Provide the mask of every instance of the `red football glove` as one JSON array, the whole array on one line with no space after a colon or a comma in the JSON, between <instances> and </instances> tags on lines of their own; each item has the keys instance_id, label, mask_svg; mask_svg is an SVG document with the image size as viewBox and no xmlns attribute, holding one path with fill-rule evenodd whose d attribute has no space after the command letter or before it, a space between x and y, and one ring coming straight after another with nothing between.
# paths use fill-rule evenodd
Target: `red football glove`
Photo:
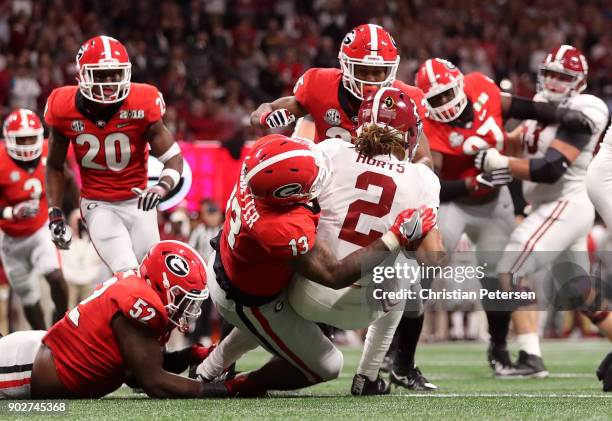
<instances>
[{"instance_id":1,"label":"red football glove","mask_svg":"<svg viewBox=\"0 0 612 421\"><path fill-rule=\"evenodd\" d=\"M435 209L423 206L417 209L407 209L401 212L396 218L395 222L389 231L391 231L397 238L401 246L405 246L408 242L422 238L437 224L437 215Z\"/></svg>"},{"instance_id":2,"label":"red football glove","mask_svg":"<svg viewBox=\"0 0 612 421\"><path fill-rule=\"evenodd\" d=\"M206 347L200 344L193 344L190 349L189 362L190 365L198 365L204 361L216 347L216 344L211 345L210 347Z\"/></svg>"}]
</instances>

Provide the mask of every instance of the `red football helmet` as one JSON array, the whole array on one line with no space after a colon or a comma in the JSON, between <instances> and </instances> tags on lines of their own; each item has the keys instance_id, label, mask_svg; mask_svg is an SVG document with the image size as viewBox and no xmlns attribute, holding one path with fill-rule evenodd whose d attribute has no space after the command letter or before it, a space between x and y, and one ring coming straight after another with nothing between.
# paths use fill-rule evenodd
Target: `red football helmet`
<instances>
[{"instance_id":1,"label":"red football helmet","mask_svg":"<svg viewBox=\"0 0 612 421\"><path fill-rule=\"evenodd\" d=\"M545 98L551 101L557 102L561 101L567 97L580 93L586 88L588 69L588 65L585 57L581 51L569 45L561 45L550 52L545 58L539 69L538 76L538 92L541 92Z\"/></svg>"},{"instance_id":2,"label":"red football helmet","mask_svg":"<svg viewBox=\"0 0 612 421\"><path fill-rule=\"evenodd\" d=\"M10 114L6 119L3 126L3 134L5 139L7 152L12 159L23 161L31 161L41 156L43 148L43 134L44 130L41 122L38 116L33 112L27 109L18 109ZM22 138L35 138L32 143Z\"/></svg>"},{"instance_id":3,"label":"red football helmet","mask_svg":"<svg viewBox=\"0 0 612 421\"><path fill-rule=\"evenodd\" d=\"M78 73L77 79L80 91L89 100L100 103L115 103L121 101L127 97L130 89L131 65L127 51L124 45L114 38L103 35L89 39L81 46L76 56L76 61Z\"/></svg>"},{"instance_id":4,"label":"red football helmet","mask_svg":"<svg viewBox=\"0 0 612 421\"><path fill-rule=\"evenodd\" d=\"M361 104L358 114L358 124L357 135L360 135L364 126L375 125L382 127L388 127L396 131L399 136L401 136L406 150L406 158L411 161L418 146L418 140L419 136L422 132L422 123L418 115L417 108L413 100L397 88L393 88L385 87L380 89L374 94L367 97Z\"/></svg>"},{"instance_id":5,"label":"red football helmet","mask_svg":"<svg viewBox=\"0 0 612 421\"><path fill-rule=\"evenodd\" d=\"M454 64L449 61L438 58L426 60L419 68L415 78L415 85L423 91L429 111L429 117L433 120L441 122L448 122L457 118L464 110L468 102L468 100L463 88L464 86L463 74Z\"/></svg>"},{"instance_id":6,"label":"red football helmet","mask_svg":"<svg viewBox=\"0 0 612 421\"><path fill-rule=\"evenodd\" d=\"M201 304L208 297L206 264L202 258L193 248L186 244L178 241L166 240L156 244L148 251L139 268L140 275L160 297L168 312L169 320L183 332L187 331L190 320L196 320L201 313Z\"/></svg>"},{"instance_id":7,"label":"red football helmet","mask_svg":"<svg viewBox=\"0 0 612 421\"><path fill-rule=\"evenodd\" d=\"M341 65L343 85L356 97L362 100L369 92L364 92L364 88L372 86L377 88L389 86L394 82L400 60L395 42L391 35L380 26L372 24L364 24L353 29L344 37L338 57ZM369 66L382 67L386 69L386 76L383 81L373 82L360 79L355 76L355 66Z\"/></svg>"},{"instance_id":8,"label":"red football helmet","mask_svg":"<svg viewBox=\"0 0 612 421\"><path fill-rule=\"evenodd\" d=\"M330 167L328 158L316 149L311 141L305 139L291 138L281 135L275 134L263 137L254 146L244 160L240 182L246 184L255 197L270 204L287 204L304 203L318 196L328 180L330 172Z\"/></svg>"}]
</instances>

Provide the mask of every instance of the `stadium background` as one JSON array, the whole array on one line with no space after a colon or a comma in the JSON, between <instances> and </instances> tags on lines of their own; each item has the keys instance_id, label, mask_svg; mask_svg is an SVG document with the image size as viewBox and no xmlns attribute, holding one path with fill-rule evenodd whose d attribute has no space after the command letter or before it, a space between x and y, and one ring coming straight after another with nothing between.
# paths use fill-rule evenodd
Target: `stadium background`
<instances>
[{"instance_id":1,"label":"stadium background","mask_svg":"<svg viewBox=\"0 0 612 421\"><path fill-rule=\"evenodd\" d=\"M189 240L206 256L209 252L207 241L217 230L225 200L233 184L230 174L235 174L244 142L261 134L250 128L248 118L259 103L290 94L295 81L309 67L338 67L338 48L343 35L352 27L365 22L381 24L395 37L402 57L397 78L412 84L417 66L428 57L444 57L456 63L464 72L481 71L499 82L508 78L513 93L530 97L535 91L535 78L538 66L549 49L562 43L569 43L583 50L589 62L588 92L601 97L612 109L612 0L586 1L569 0L491 1L414 0L410 1L330 0L205 0L152 2L144 0L0 0L0 115L4 118L13 108L26 107L42 114L47 96L55 87L75 83L75 53L84 40L99 34L113 35L127 46L132 64L132 81L155 84L163 94L167 105L165 123L180 142L194 173L194 185L188 201L170 212L160 213L159 221L163 237ZM445 340L453 334L445 331L431 337ZM77 271L66 275L69 281L82 275ZM65 259L64 271L71 257Z\"/></svg>"}]
</instances>

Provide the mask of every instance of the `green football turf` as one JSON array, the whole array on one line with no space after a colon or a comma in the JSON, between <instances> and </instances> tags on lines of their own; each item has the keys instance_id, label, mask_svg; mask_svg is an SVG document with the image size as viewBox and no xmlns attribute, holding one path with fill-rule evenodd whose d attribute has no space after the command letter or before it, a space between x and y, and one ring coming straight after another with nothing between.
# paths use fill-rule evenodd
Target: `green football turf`
<instances>
[{"instance_id":1,"label":"green football turf","mask_svg":"<svg viewBox=\"0 0 612 421\"><path fill-rule=\"evenodd\" d=\"M601 340L545 342L543 346L545 361L551 374L546 380L495 380L485 363L485 344L477 343L427 344L420 346L417 356L418 363L425 375L441 388L437 393L410 393L402 389L393 389L390 396L353 398L348 390L360 355L360 349L344 349L345 365L340 379L297 392L274 394L272 398L243 400L155 400L134 394L125 387L108 397L95 401L69 401L69 418L96 420L116 419L129 420L170 420L265 419L394 419L459 420L506 420L523 419L546 420L612 420L612 393L603 393L594 373L596 367L611 347L608 342ZM239 366L240 370L255 368L267 360L268 356L263 350L256 350L246 356ZM31 420L38 417L27 416L22 419Z\"/></svg>"}]
</instances>

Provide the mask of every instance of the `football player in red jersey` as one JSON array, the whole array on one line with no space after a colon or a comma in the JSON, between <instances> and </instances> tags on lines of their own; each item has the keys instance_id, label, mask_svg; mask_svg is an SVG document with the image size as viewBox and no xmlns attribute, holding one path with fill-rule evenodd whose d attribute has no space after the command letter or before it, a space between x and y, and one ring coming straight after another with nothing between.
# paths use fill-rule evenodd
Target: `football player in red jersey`
<instances>
[{"instance_id":1,"label":"football player in red jersey","mask_svg":"<svg viewBox=\"0 0 612 421\"><path fill-rule=\"evenodd\" d=\"M114 272L135 268L148 249L159 240L155 208L161 199L176 186L180 178L183 161L179 147L162 121L165 106L161 93L151 85L130 83L131 64L125 47L116 39L106 36L97 36L85 42L76 56L78 86L66 86L54 90L47 100L45 119L50 127L49 154L46 177L49 206L50 228L55 244L61 248L69 247L71 234L60 209L63 193L63 167L68 146L72 144L80 171L82 183L80 208L94 246L107 266ZM165 165L157 184L147 187L147 162L149 150Z\"/></svg>"},{"instance_id":2,"label":"football player in red jersey","mask_svg":"<svg viewBox=\"0 0 612 421\"><path fill-rule=\"evenodd\" d=\"M217 391L221 396L259 395L268 390L291 390L335 379L342 368L343 357L315 323L298 315L287 299L287 287L296 272L312 281L334 289L346 288L400 247L417 242L435 227L435 210L431 208L408 209L399 213L390 229L378 239L338 260L326 244L315 239L320 207L315 199L326 185L331 169L326 155L314 148L312 142L271 134L259 140L244 160L235 191L228 202L223 230L214 241L215 254L210 258L209 283L212 298L224 318L247 337L246 341L253 345L260 344L276 357L259 369L221 384Z\"/></svg>"},{"instance_id":3,"label":"football player in red jersey","mask_svg":"<svg viewBox=\"0 0 612 421\"><path fill-rule=\"evenodd\" d=\"M456 66L447 60L435 58L424 62L418 70L415 83L424 93L430 114L424 121L424 129L429 139L435 167L441 180L440 228L446 249L451 251L455 249L464 231L475 244L479 263L485 265L488 272L482 283L489 290L499 289L499 281L495 270L497 259L508 241L514 227L513 206L509 192L505 185L513 180L507 168L483 173L474 166L474 158L481 149L492 148L503 151L507 135L503 127L503 120L510 117L535 119L546 122L560 122L571 125L584 121L585 116L565 108L502 93L493 81L481 73L473 72L464 76ZM488 320L491 343L488 352L489 365L499 375L503 375L512 364L505 344L511 314L506 311L493 311L493 303L484 302Z\"/></svg>"},{"instance_id":4,"label":"football player in red jersey","mask_svg":"<svg viewBox=\"0 0 612 421\"><path fill-rule=\"evenodd\" d=\"M427 113L423 93L420 89L406 84L396 79L396 73L401 60L393 37L382 26L371 24L363 24L349 31L343 39L338 55L340 68L312 68L299 78L294 87L293 95L277 99L271 103L263 103L251 114L251 125L259 127L282 127L291 124L297 118L309 114L314 123L315 134L314 141L318 142L331 138L339 138L347 142L356 136L358 111L364 98L382 87L392 86L401 90L415 103L421 120L425 118ZM406 364L412 365L414 351L423 325L424 318L423 314L407 314L398 330L407 332L402 340L411 351L401 355L408 355ZM421 162L433 168L427 135L423 132L419 137L419 144L412 162ZM415 375L414 382L410 382L410 388L423 389L419 386L427 383L422 376ZM303 127L296 127L296 136L302 136Z\"/></svg>"},{"instance_id":5,"label":"football player in red jersey","mask_svg":"<svg viewBox=\"0 0 612 421\"><path fill-rule=\"evenodd\" d=\"M295 84L293 96L282 97L270 103L263 103L251 115L251 124L256 127L271 128L288 126L297 118L310 114L315 126L315 142L337 137L348 142L354 137L357 126L357 113L364 97L382 87L392 86L402 90L415 102L421 119L425 118L426 110L422 91L395 79L400 60L396 45L391 35L380 26L372 24L365 24L356 27L344 37L339 53L341 69L331 68L312 68L305 72ZM426 137L421 135L414 162L424 162L431 166L429 146Z\"/></svg>"},{"instance_id":6,"label":"football player in red jersey","mask_svg":"<svg viewBox=\"0 0 612 421\"><path fill-rule=\"evenodd\" d=\"M55 306L54 321L59 320L64 314L68 306L67 286L60 269L58 253L53 244L46 226L48 220L44 184L44 174L47 156L47 145L43 138L43 125L35 113L26 109L18 109L10 114L6 119L3 126L4 144L0 149L0 252L6 274L13 289L20 298L27 319L33 329L45 329L46 325L40 303L39 276L43 275L49 284L52 298Z\"/></svg>"},{"instance_id":7,"label":"football player in red jersey","mask_svg":"<svg viewBox=\"0 0 612 421\"><path fill-rule=\"evenodd\" d=\"M174 328L186 330L189 322L199 316L201 303L208 297L206 265L196 251L186 244L174 241L162 241L149 250L137 271L122 272L102 284L91 296L84 300L48 331L27 331L17 332L0 339L0 398L98 398L114 391L124 383L141 387L151 397L186 398L204 397L202 382L175 375L185 370L189 364L198 364L208 355L208 349L198 345L171 353L163 353L163 348Z\"/></svg>"}]
</instances>

